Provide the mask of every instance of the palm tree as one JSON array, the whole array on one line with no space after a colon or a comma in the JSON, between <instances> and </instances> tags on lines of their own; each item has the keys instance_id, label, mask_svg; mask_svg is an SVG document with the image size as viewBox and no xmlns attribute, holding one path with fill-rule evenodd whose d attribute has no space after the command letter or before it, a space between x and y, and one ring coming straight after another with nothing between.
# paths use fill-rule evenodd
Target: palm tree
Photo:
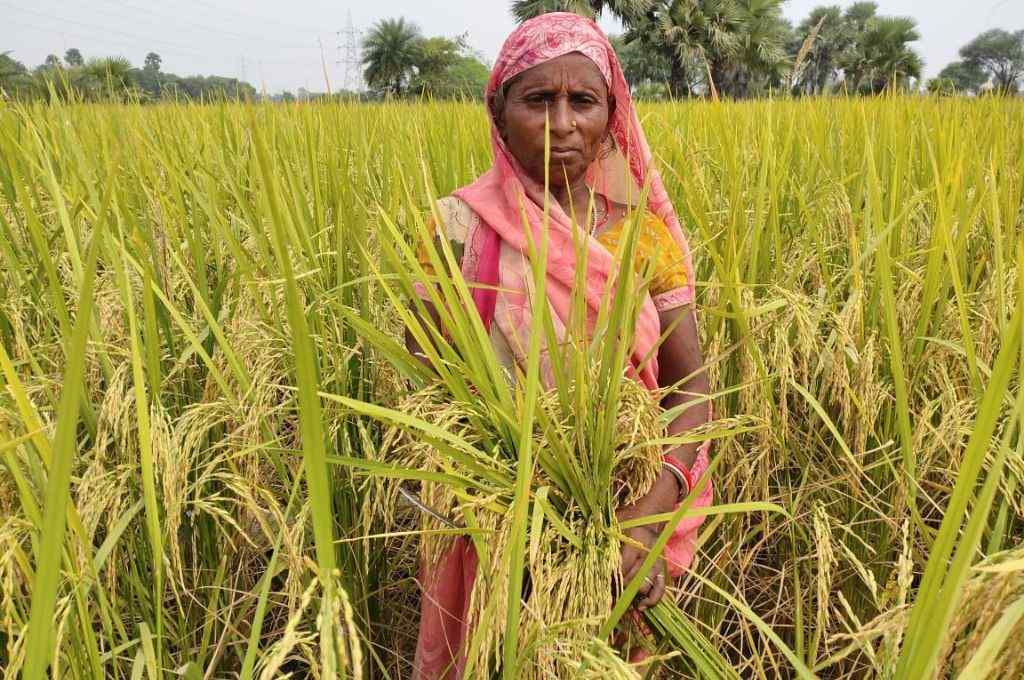
<instances>
[{"instance_id":1,"label":"palm tree","mask_svg":"<svg viewBox=\"0 0 1024 680\"><path fill-rule=\"evenodd\" d=\"M687 81L685 69L696 67L706 79L709 91L714 92L717 85L725 80L727 70L734 61L741 48L742 14L736 0L671 0L664 4L662 11L656 13L654 25L654 39L661 43L673 56L672 86L677 92L680 84Z\"/></svg>"},{"instance_id":2,"label":"palm tree","mask_svg":"<svg viewBox=\"0 0 1024 680\"><path fill-rule=\"evenodd\" d=\"M132 67L129 61L122 57L107 57L109 58L89 59L82 70L84 75L101 84L101 90L105 89L109 95L116 96L124 93L131 88L132 82L131 73Z\"/></svg>"},{"instance_id":3,"label":"palm tree","mask_svg":"<svg viewBox=\"0 0 1024 680\"><path fill-rule=\"evenodd\" d=\"M817 6L797 29L797 44L792 46L792 52L796 53L817 27L817 33L802 62L803 68L796 75L795 84L799 91L805 94L822 94L828 86L838 78L842 55L851 47L852 39L851 28L844 19L842 11L839 6Z\"/></svg>"},{"instance_id":4,"label":"palm tree","mask_svg":"<svg viewBox=\"0 0 1024 680\"><path fill-rule=\"evenodd\" d=\"M548 12L559 11L571 12L592 18L599 16L606 10L626 21L640 17L643 13L648 12L657 4L657 0L515 0L512 4L512 12L517 21L521 22Z\"/></svg>"},{"instance_id":5,"label":"palm tree","mask_svg":"<svg viewBox=\"0 0 1024 680\"><path fill-rule=\"evenodd\" d=\"M734 62L728 73L729 77L722 88L726 93L736 97L745 97L762 90L768 85L777 87L792 66L785 47L792 32L792 27L782 14L782 5L786 0L736 0L741 20L737 51Z\"/></svg>"},{"instance_id":6,"label":"palm tree","mask_svg":"<svg viewBox=\"0 0 1024 680\"><path fill-rule=\"evenodd\" d=\"M923 63L919 55L908 45L919 40L920 35L916 28L916 21L910 18L900 17L879 17L870 23L862 38L869 66L871 79L870 83L872 92L881 92L892 86L904 86L910 78L920 78L923 67Z\"/></svg>"},{"instance_id":7,"label":"palm tree","mask_svg":"<svg viewBox=\"0 0 1024 680\"><path fill-rule=\"evenodd\" d=\"M381 20L373 26L363 42L362 62L365 66L364 79L370 87L399 96L408 81L418 58L422 38L418 27L402 18Z\"/></svg>"}]
</instances>

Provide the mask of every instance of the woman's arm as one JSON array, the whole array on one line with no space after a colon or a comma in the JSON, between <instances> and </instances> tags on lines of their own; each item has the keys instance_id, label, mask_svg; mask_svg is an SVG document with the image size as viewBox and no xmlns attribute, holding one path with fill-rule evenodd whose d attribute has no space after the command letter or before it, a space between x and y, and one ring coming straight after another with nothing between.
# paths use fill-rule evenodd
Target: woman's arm
<instances>
[{"instance_id":1,"label":"woman's arm","mask_svg":"<svg viewBox=\"0 0 1024 680\"><path fill-rule=\"evenodd\" d=\"M709 391L697 331L695 316L692 306L687 306L661 313L661 328L673 328L659 349L659 385L665 387L682 383L662 400L662 405L666 410L688 402L705 399ZM622 509L617 514L621 521L645 516L671 512L677 504L681 490L674 475L663 468L649 493L633 505ZM663 595L667 578L664 560L659 560L650 572L649 579L641 588L637 598L637 607L642 610L658 602ZM710 413L710 406L706 400L683 411L668 427L669 435L676 435L706 422ZM621 571L624 581L628 582L643 563L645 551L631 545L624 545L622 550ZM623 533L650 549L663 528L663 522L629 529ZM687 468L691 468L697 454L699 444L687 444L671 451L670 455Z\"/></svg>"},{"instance_id":2,"label":"woman's arm","mask_svg":"<svg viewBox=\"0 0 1024 680\"><path fill-rule=\"evenodd\" d=\"M422 363L429 368L434 368L422 347L411 332L406 327L405 334L406 349ZM441 329L442 327L440 317L433 303L426 300L421 300L428 313L429 319L424 320L415 307L414 305L411 310L421 324L430 323L436 328Z\"/></svg>"},{"instance_id":3,"label":"woman's arm","mask_svg":"<svg viewBox=\"0 0 1024 680\"><path fill-rule=\"evenodd\" d=\"M662 400L662 406L667 410L689 402L699 402L682 411L668 426L669 436L680 434L707 422L710 416L709 385L700 346L693 306L686 306L661 313L661 328L675 327L659 349L659 386L666 387L682 383ZM669 453L686 468L691 468L696 458L700 443L691 443L676 448Z\"/></svg>"}]
</instances>

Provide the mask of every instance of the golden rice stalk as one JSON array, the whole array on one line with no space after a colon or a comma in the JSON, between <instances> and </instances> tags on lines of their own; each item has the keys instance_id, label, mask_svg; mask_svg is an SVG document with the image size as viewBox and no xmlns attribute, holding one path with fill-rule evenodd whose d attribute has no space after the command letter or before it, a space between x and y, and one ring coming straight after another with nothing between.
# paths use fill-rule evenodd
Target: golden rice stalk
<instances>
[{"instance_id":1,"label":"golden rice stalk","mask_svg":"<svg viewBox=\"0 0 1024 680\"><path fill-rule=\"evenodd\" d=\"M612 584L618 573L620 548L613 503L631 503L650 489L660 469L661 446L652 442L664 433L659 420L661 410L655 398L636 381L625 380L616 430L613 488L609 489L607 511L595 517L586 515L576 500L564 492L539 468L533 477L532 490L536 502L557 515L561 525L546 521L527 537L531 546L525 566L529 591L524 606L520 641L532 661L524 664L525 677L569 677L573 666L585 655L592 655L599 668L618 669L610 677L634 677L621 669L629 666L620 660L615 664L594 645L594 633L611 611L613 600ZM469 617L474 636L466 668L468 677L494 667L503 639L504 610L507 605L507 578L496 560L489 571L481 570L472 590ZM512 495L511 488L495 497L463 497L445 484L423 483L419 492L422 503L442 517L465 527L466 513L471 511L492 556L502 554L508 541L511 516L506 511ZM432 385L409 396L398 409L448 430L469 442L481 441L481 433L473 431L469 423L474 405L450 400L440 386ZM447 472L451 465L430 444L393 429L384 439L391 444L387 462L424 471ZM570 451L580 451L590 443L573 418L563 414L558 393L552 389L541 396L538 405L556 425L555 432L534 430L537 451L550 444L550 437L561 437ZM449 534L427 533L420 538L421 558L435 564L455 539ZM423 512L421 527L427 531L448 529L444 522ZM478 462L497 470L508 464L500 453ZM557 628L558 636L546 634Z\"/></svg>"}]
</instances>

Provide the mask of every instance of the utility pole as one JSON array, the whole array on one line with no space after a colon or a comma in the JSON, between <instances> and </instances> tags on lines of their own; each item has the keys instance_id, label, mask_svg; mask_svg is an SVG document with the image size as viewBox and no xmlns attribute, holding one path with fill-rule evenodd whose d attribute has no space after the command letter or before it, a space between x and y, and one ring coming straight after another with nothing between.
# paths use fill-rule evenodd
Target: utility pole
<instances>
[{"instance_id":1,"label":"utility pole","mask_svg":"<svg viewBox=\"0 0 1024 680\"><path fill-rule=\"evenodd\" d=\"M351 10L347 12L347 23L344 29L337 32L338 48L338 59L337 64L341 67L342 75L341 90L352 92L361 92L362 88L360 48L361 38L360 32L354 27Z\"/></svg>"}]
</instances>

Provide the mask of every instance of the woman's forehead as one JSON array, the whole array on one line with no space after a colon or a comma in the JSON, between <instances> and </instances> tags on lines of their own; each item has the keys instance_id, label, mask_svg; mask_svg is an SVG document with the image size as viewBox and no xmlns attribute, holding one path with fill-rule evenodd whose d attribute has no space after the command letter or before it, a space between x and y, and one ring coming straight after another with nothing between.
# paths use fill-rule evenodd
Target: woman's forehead
<instances>
[{"instance_id":1,"label":"woman's forehead","mask_svg":"<svg viewBox=\"0 0 1024 680\"><path fill-rule=\"evenodd\" d=\"M607 91L607 86L604 77L595 63L588 57L578 52L573 52L550 60L534 66L522 72L514 79L516 84L523 86L533 86L546 84L586 86L601 91Z\"/></svg>"}]
</instances>

